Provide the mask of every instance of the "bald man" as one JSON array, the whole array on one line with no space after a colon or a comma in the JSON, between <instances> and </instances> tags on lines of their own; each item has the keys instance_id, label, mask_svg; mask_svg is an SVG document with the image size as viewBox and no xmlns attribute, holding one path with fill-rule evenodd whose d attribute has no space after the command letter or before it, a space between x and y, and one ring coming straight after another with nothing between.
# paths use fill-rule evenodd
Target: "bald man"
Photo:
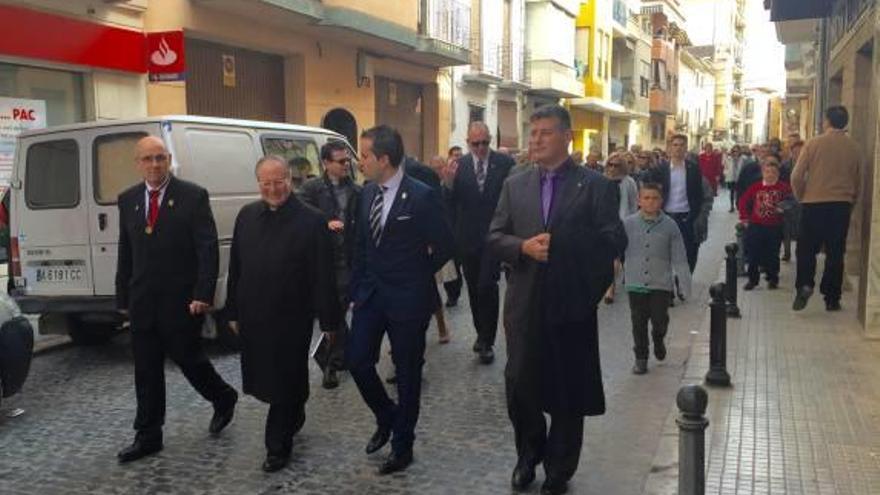
<instances>
[{"instance_id":1,"label":"bald man","mask_svg":"<svg viewBox=\"0 0 880 495\"><path fill-rule=\"evenodd\" d=\"M137 412L134 424L136 435L133 443L118 453L119 463L127 463L160 451L163 446L162 430L165 414L164 360L166 356L176 363L192 386L215 407L209 430L216 435L231 421L238 396L235 390L218 375L201 348L200 331L205 314L211 308L218 272L218 237L206 190L194 184L174 178L170 173L172 158L161 139L147 136L136 144L135 163L144 180L120 194L118 204L120 218L116 286L117 308L129 316L134 359Z\"/></svg>"}]
</instances>

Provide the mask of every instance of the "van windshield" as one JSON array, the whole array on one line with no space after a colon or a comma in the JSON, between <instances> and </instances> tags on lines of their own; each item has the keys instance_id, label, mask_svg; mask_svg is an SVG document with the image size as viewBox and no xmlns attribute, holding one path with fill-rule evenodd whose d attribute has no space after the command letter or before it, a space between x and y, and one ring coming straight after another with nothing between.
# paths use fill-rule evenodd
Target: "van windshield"
<instances>
[{"instance_id":1,"label":"van windshield","mask_svg":"<svg viewBox=\"0 0 880 495\"><path fill-rule=\"evenodd\" d=\"M319 156L319 151L315 142L307 138L281 137L263 137L262 142L263 150L265 155L277 155L283 157L291 168L295 180L303 181L309 178L320 176L322 172Z\"/></svg>"}]
</instances>

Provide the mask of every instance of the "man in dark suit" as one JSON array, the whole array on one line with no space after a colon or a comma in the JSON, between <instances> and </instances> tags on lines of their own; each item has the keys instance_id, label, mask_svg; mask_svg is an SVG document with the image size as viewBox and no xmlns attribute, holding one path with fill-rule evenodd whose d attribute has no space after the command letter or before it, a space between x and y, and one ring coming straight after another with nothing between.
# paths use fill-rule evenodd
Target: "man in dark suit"
<instances>
[{"instance_id":1,"label":"man in dark suit","mask_svg":"<svg viewBox=\"0 0 880 495\"><path fill-rule=\"evenodd\" d=\"M626 237L618 215L619 189L614 183L594 171L575 165L567 151L572 138L569 112L557 104L540 107L532 116L529 149L538 166L513 176L505 182L488 236L488 249L500 260L510 265L504 316L508 358L505 374L508 414L513 425L518 461L512 477L512 487L521 491L535 480L535 467L543 462L546 477L541 494L563 494L577 467L582 443L584 416L605 414L605 404L599 356L597 306L613 277L613 260L626 247ZM548 435L544 412L552 418Z\"/></svg>"},{"instance_id":2,"label":"man in dark suit","mask_svg":"<svg viewBox=\"0 0 880 495\"><path fill-rule=\"evenodd\" d=\"M404 157L403 143L399 133L388 126L378 126L362 133L360 143L360 162L370 183L363 189L356 228L356 241L351 288L353 308L352 330L346 354L349 369L364 400L376 417L377 427L366 448L368 455L385 446L393 432L392 452L380 469L380 475L405 469L413 460L414 429L418 419L426 332L431 316L440 304L434 274L451 258L452 238L439 195L426 185L405 175L401 167ZM397 379L398 402L391 401L376 371L382 337L388 332Z\"/></svg>"},{"instance_id":3,"label":"man in dark suit","mask_svg":"<svg viewBox=\"0 0 880 495\"><path fill-rule=\"evenodd\" d=\"M456 220L454 227L457 255L462 265L468 292L473 321L477 334L473 350L478 354L481 363L490 364L494 359L493 348L497 332L499 309L499 293L498 282L501 264L484 250L486 235L504 183L515 163L509 156L492 151L489 146L491 139L488 127L482 122L477 121L470 124L468 131L468 145L471 152L460 159L457 165L450 167L446 182L448 202Z\"/></svg>"},{"instance_id":4,"label":"man in dark suit","mask_svg":"<svg viewBox=\"0 0 880 495\"><path fill-rule=\"evenodd\" d=\"M213 302L218 270L218 240L207 191L196 185L170 176L171 157L160 138L150 136L138 141L136 148L136 163L145 181L121 193L118 199L120 226L116 280L117 308L129 315L134 357L137 410L134 426L137 433L133 444L118 453L119 462L126 463L162 450L162 429L165 413L164 359L166 355L180 367L184 375L196 390L215 407L209 429L212 434L217 434L231 421L238 395L216 372L201 348L200 330L204 317Z\"/></svg>"},{"instance_id":5,"label":"man in dark suit","mask_svg":"<svg viewBox=\"0 0 880 495\"><path fill-rule=\"evenodd\" d=\"M664 202L663 209L678 225L683 237L687 254L689 266L692 273L695 268L700 244L696 234L695 223L703 208L704 197L702 181L703 177L697 162L686 158L688 142L687 135L677 134L670 138L668 147L670 160L661 162L649 175L648 181L662 184Z\"/></svg>"},{"instance_id":6,"label":"man in dark suit","mask_svg":"<svg viewBox=\"0 0 880 495\"><path fill-rule=\"evenodd\" d=\"M324 169L322 176L310 179L303 184L300 195L304 202L316 208L324 214L328 228L332 234L337 291L342 313L339 319L339 328L333 335L330 342L329 362L325 365L322 386L327 389L334 389L339 385L337 371L344 368L344 351L348 328L345 318L348 307L348 297L352 255L354 247L354 227L361 188L349 177L351 161L347 145L341 141L331 139L321 147L321 158Z\"/></svg>"}]
</instances>

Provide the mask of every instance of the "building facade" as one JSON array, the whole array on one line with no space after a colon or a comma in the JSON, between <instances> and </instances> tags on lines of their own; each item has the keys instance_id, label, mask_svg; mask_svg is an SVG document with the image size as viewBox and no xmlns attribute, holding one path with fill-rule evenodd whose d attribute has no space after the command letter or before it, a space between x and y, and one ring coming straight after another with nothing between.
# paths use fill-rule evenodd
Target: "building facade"
<instances>
[{"instance_id":1,"label":"building facade","mask_svg":"<svg viewBox=\"0 0 880 495\"><path fill-rule=\"evenodd\" d=\"M703 56L691 47L682 50L680 59L679 76L678 111L676 119L676 132L684 134L688 136L691 149L698 150L704 142L711 140L713 135L715 99L715 75L713 63L709 57Z\"/></svg>"}]
</instances>

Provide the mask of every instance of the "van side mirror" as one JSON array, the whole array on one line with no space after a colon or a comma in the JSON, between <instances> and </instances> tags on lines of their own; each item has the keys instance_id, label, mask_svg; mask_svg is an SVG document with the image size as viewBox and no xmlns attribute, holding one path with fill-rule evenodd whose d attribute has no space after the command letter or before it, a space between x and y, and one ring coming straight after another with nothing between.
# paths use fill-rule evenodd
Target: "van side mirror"
<instances>
[{"instance_id":1,"label":"van side mirror","mask_svg":"<svg viewBox=\"0 0 880 495\"><path fill-rule=\"evenodd\" d=\"M21 179L14 179L10 181L10 187L14 189L21 189L22 185L22 183Z\"/></svg>"}]
</instances>

